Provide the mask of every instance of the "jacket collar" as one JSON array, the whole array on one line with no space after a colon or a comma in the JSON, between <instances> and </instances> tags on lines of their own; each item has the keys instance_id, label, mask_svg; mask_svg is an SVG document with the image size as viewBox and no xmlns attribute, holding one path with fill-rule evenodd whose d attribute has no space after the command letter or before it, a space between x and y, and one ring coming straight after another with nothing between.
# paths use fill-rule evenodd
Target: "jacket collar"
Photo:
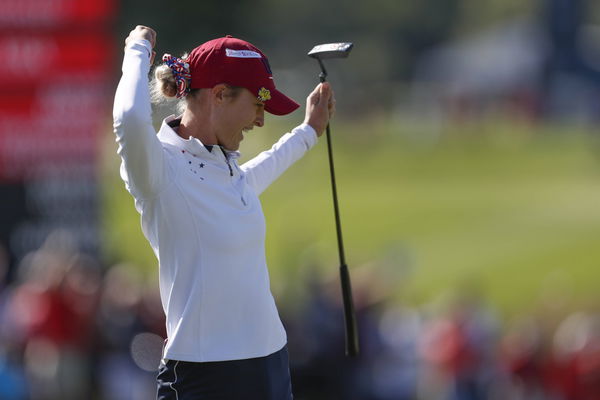
<instances>
[{"instance_id":1,"label":"jacket collar","mask_svg":"<svg viewBox=\"0 0 600 400\"><path fill-rule=\"evenodd\" d=\"M229 159L236 159L240 157L240 153L237 151L231 151L217 145L212 146L212 152L198 139L190 136L187 140L178 135L176 131L171 126L173 121L175 121L179 118L174 115L170 115L162 121L162 123L158 133L158 138L161 142L169 144L198 156L203 156L220 159L226 158Z\"/></svg>"}]
</instances>

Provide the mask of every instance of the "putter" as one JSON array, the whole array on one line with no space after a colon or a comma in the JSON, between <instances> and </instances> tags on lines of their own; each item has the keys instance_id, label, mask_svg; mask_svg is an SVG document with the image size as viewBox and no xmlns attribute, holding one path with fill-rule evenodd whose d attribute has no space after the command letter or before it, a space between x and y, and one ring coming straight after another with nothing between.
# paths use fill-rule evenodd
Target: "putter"
<instances>
[{"instance_id":1,"label":"putter","mask_svg":"<svg viewBox=\"0 0 600 400\"><path fill-rule=\"evenodd\" d=\"M330 130L330 126L328 122L326 129L327 144L333 199L338 244L338 248L340 263L340 277L344 311L346 342L346 356L353 357L359 354L359 345L357 327L352 295L351 284L349 272L345 258L338 202ZM331 43L315 46L308 54L308 56L314 58L318 61L321 71L319 78L320 82L326 82L327 74L323 61L324 59L341 58L347 58L353 46L353 43Z\"/></svg>"}]
</instances>

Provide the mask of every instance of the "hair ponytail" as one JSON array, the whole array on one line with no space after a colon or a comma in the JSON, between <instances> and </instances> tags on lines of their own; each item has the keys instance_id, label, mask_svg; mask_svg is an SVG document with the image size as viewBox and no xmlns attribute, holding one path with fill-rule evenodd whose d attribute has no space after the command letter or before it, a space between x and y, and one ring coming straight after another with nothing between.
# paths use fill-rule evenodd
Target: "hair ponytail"
<instances>
[{"instance_id":1,"label":"hair ponytail","mask_svg":"<svg viewBox=\"0 0 600 400\"><path fill-rule=\"evenodd\" d=\"M167 64L163 64L156 67L154 72L153 87L153 100L160 100L158 99L154 99L154 97L162 97L171 98L176 97L177 93L177 83L175 77L171 68Z\"/></svg>"}]
</instances>

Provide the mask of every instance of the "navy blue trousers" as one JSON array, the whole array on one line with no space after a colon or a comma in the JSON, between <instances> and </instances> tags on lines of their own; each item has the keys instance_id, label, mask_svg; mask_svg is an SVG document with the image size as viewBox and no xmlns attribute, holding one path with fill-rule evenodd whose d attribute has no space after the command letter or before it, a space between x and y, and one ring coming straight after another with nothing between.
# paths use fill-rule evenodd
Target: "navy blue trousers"
<instances>
[{"instance_id":1,"label":"navy blue trousers","mask_svg":"<svg viewBox=\"0 0 600 400\"><path fill-rule=\"evenodd\" d=\"M216 362L204 362L200 363L171 360L161 363L157 379L158 387L157 400L293 400L291 385L287 345L282 350L265 357L239 360Z\"/></svg>"}]
</instances>

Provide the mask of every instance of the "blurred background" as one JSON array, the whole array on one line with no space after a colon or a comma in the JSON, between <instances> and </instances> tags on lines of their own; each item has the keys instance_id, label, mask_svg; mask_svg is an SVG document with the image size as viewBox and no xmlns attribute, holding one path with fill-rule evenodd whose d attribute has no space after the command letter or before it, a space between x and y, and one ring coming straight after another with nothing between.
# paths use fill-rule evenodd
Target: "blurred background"
<instances>
[{"instance_id":1,"label":"blurred background","mask_svg":"<svg viewBox=\"0 0 600 400\"><path fill-rule=\"evenodd\" d=\"M600 399L600 49L600 3L589 0L423 0L419 1L373 0L369 2L266 0L148 2L139 0L3 0L0 15L0 211L0 400L45 400L64 399L131 400L155 398L154 381L164 336L164 317L158 296L156 259L141 233L139 216L119 177L111 117L112 97L119 79L124 37L139 23L158 31L157 53L183 54L206 40L229 34L251 41L268 54L278 87L302 103L318 80L318 64L305 55L317 43L353 41L356 46L348 59L327 62L339 109L332 126L344 240L353 282L362 353L357 359L346 359L338 277L338 261L325 143L321 143L261 196L268 223L267 250L273 291L288 332L294 390L297 400L521 399L582 400ZM302 120L302 109L287 117L268 117L264 128L248 136L242 145L243 159L248 160ZM175 111L168 105L155 108L155 123Z\"/></svg>"}]
</instances>

